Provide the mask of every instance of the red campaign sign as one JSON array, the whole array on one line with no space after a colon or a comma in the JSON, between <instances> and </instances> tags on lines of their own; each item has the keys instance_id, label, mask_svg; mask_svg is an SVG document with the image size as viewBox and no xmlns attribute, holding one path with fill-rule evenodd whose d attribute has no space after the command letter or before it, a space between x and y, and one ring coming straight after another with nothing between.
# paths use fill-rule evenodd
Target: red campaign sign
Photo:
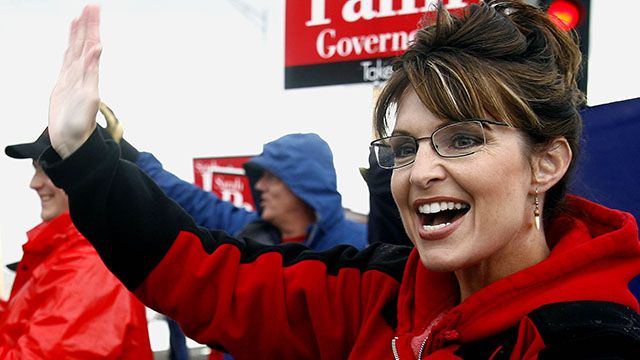
<instances>
[{"instance_id":1,"label":"red campaign sign","mask_svg":"<svg viewBox=\"0 0 640 360\"><path fill-rule=\"evenodd\" d=\"M285 88L290 88L364 82L375 82L387 80L391 73L390 60L405 51L408 45L414 38L421 19L427 13L433 13L440 0L286 0L285 61ZM453 13L458 13L471 4L477 3L481 0L444 0L444 6Z\"/></svg>"},{"instance_id":2,"label":"red campaign sign","mask_svg":"<svg viewBox=\"0 0 640 360\"><path fill-rule=\"evenodd\" d=\"M214 193L223 200L231 203L237 207L244 208L250 211L255 211L255 203L252 197L250 185L242 165L253 156L243 156L241 157L220 157L198 158L193 159L194 183L203 189Z\"/></svg>"}]
</instances>

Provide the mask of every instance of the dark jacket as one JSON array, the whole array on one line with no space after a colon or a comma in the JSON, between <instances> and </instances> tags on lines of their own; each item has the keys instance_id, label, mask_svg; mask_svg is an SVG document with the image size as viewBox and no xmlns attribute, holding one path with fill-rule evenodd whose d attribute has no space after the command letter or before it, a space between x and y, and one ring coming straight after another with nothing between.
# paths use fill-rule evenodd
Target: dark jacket
<instances>
[{"instance_id":1,"label":"dark jacket","mask_svg":"<svg viewBox=\"0 0 640 360\"><path fill-rule=\"evenodd\" d=\"M369 202L368 227L367 231L369 243L383 242L393 244L413 246L404 229L400 215L391 193L390 182L393 170L381 168L377 163L373 149L374 148L370 148L369 160L369 169L361 169L361 173L366 183L369 190Z\"/></svg>"},{"instance_id":2,"label":"dark jacket","mask_svg":"<svg viewBox=\"0 0 640 360\"><path fill-rule=\"evenodd\" d=\"M94 133L83 146L63 162L52 149L47 151L40 160L55 184L68 192L74 222L98 250L108 267L144 302L179 322L187 335L214 348L225 349L239 359L415 359L420 352L423 359L492 358L522 359L527 358L580 358L586 354L633 359L640 351L638 303L626 285L640 270L640 245L637 224L630 214L606 208L576 197L568 198L568 212L547 225L550 256L539 263L492 283L459 303L458 284L453 273L435 272L423 267L415 248L379 243L360 251L345 245L315 253L299 243L268 247L246 239L235 239L222 232L202 229L133 164L119 160L118 147Z\"/></svg>"},{"instance_id":3,"label":"dark jacket","mask_svg":"<svg viewBox=\"0 0 640 360\"><path fill-rule=\"evenodd\" d=\"M317 250L323 250L339 244L349 244L362 249L366 244L366 225L353 222L345 219L341 201L341 196L337 190L336 175L333 163L333 157L328 145L316 134L290 134L264 145L263 152L246 163L245 167L254 195L254 199L260 199L254 186L263 171L269 171L283 181L296 196L314 209L318 221L308 229L305 245ZM159 161L152 154L141 152L135 160L136 164L154 180L167 195L183 207L195 220L198 225L211 229L219 229L241 237L248 237L260 242L270 244L277 244L281 242L281 236L278 230L270 224L260 220L259 201L256 201L258 209L254 212L238 208L228 202L221 200L217 196L179 178L164 169Z\"/></svg>"}]
</instances>

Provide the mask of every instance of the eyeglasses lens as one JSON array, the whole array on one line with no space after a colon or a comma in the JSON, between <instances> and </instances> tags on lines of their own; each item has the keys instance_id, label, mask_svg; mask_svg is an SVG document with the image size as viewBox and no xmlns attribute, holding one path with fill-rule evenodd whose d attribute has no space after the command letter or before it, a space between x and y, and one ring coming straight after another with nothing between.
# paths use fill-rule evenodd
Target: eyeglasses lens
<instances>
[{"instance_id":1,"label":"eyeglasses lens","mask_svg":"<svg viewBox=\"0 0 640 360\"><path fill-rule=\"evenodd\" d=\"M472 154L480 149L485 143L485 139L483 127L481 121L465 121L444 126L436 130L431 137L423 138L424 140L431 139L434 148L439 156L446 158L451 158L460 157ZM418 140L408 135L396 135L382 139L378 139L372 143L378 163L381 167L389 169L398 168L412 163L415 159L418 147Z\"/></svg>"},{"instance_id":2,"label":"eyeglasses lens","mask_svg":"<svg viewBox=\"0 0 640 360\"><path fill-rule=\"evenodd\" d=\"M432 140L438 154L444 157L459 157L469 155L480 149L485 143L483 128L480 122L474 121L455 123L441 128L435 131L432 136Z\"/></svg>"}]
</instances>

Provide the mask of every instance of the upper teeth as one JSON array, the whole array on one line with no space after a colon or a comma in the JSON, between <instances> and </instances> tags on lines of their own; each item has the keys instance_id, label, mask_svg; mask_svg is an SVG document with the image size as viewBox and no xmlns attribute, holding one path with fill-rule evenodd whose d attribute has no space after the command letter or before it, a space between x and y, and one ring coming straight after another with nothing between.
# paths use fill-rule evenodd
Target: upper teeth
<instances>
[{"instance_id":1,"label":"upper teeth","mask_svg":"<svg viewBox=\"0 0 640 360\"><path fill-rule=\"evenodd\" d=\"M454 202L434 202L432 203L424 204L418 207L418 211L423 214L431 214L440 212L440 211L457 209L457 210L461 209L468 208L468 205L466 204Z\"/></svg>"}]
</instances>

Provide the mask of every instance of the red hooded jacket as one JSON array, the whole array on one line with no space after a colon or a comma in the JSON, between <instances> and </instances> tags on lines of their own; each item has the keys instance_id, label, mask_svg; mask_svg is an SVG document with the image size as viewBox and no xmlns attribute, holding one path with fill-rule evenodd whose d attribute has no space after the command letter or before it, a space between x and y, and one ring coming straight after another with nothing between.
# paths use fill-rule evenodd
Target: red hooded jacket
<instances>
[{"instance_id":1,"label":"red hooded jacket","mask_svg":"<svg viewBox=\"0 0 640 360\"><path fill-rule=\"evenodd\" d=\"M0 318L0 359L7 359L149 359L153 358L150 346L144 305L137 300L106 268L91 245L73 226L69 214L65 213L48 222L43 223L28 232L28 242L23 245L23 257L18 266L15 279L8 302L4 303Z\"/></svg>"},{"instance_id":2,"label":"red hooded jacket","mask_svg":"<svg viewBox=\"0 0 640 360\"><path fill-rule=\"evenodd\" d=\"M574 354L589 351L591 344L607 355L624 348L640 352L640 324L638 300L628 290L628 282L640 272L640 245L637 225L631 214L609 209L579 198L569 197L567 213L545 227L551 251L547 259L486 286L460 303L454 274L432 272L423 267L415 250L402 246L376 244L359 251L346 245L315 253L299 243L267 247L247 239L235 239L222 232L199 228L189 216L133 164L120 160L117 144L104 141L96 131L83 146L63 162L51 148L40 159L54 183L69 194L74 223L96 247L110 270L147 305L179 322L186 335L199 342L228 351L237 359L416 359L420 353L424 359L487 358L531 359L543 354ZM575 358L580 356L558 356L554 358Z\"/></svg>"},{"instance_id":3,"label":"red hooded jacket","mask_svg":"<svg viewBox=\"0 0 640 360\"><path fill-rule=\"evenodd\" d=\"M186 333L198 341L225 348L237 359L265 358L292 359L366 359L383 358L416 359L421 352L424 359L448 359L463 358L465 344L473 345L512 329L518 330L509 347L509 359L534 359L553 339L546 338L529 314L545 304L586 300L605 301L624 305L637 313L639 304L628 289L628 282L640 272L640 248L635 221L629 214L611 210L577 198L571 198L571 209L585 214L559 218L549 229L554 244L550 256L538 264L504 278L480 290L459 304L457 282L451 273L432 272L423 267L414 249L407 258L387 250L368 259L366 265L346 253L314 258L303 253L291 258L286 252L268 251L251 258L238 249L237 245L222 244L210 256L191 232L181 232L165 257L135 292L140 298L179 321ZM401 284L390 275L391 271L376 256L394 256L406 265ZM178 284L170 296L165 297L163 284L167 282ZM498 340L486 357L506 346L506 341ZM331 264L328 259L340 258L341 265ZM176 263L189 264L183 271L178 270ZM571 302L558 311L571 311Z\"/></svg>"}]
</instances>

